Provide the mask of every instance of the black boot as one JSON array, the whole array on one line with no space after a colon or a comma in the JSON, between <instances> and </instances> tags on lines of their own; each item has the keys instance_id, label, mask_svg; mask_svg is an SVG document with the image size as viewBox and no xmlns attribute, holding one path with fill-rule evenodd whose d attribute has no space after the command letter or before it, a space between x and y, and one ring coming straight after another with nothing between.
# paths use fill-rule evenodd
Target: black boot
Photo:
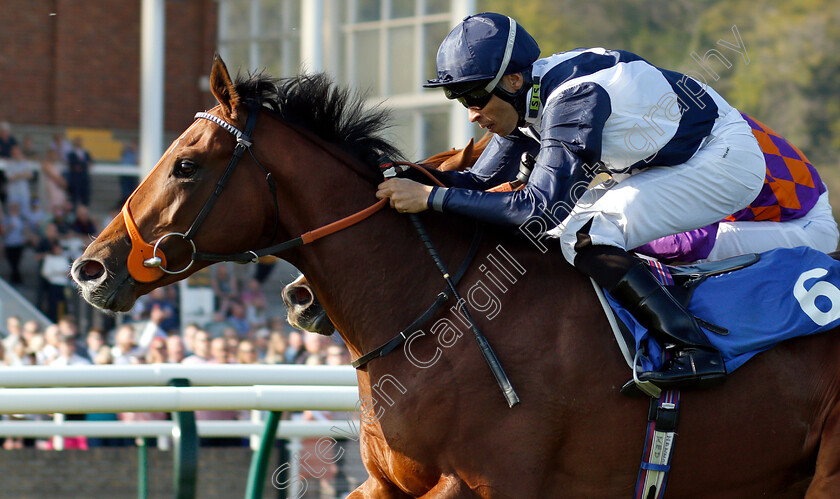
<instances>
[{"instance_id":1,"label":"black boot","mask_svg":"<svg viewBox=\"0 0 840 499\"><path fill-rule=\"evenodd\" d=\"M641 381L649 381L663 389L676 388L703 388L717 385L725 381L726 371L722 356L719 351L712 346L692 315L668 292L650 272L644 264L639 263L629 270L610 291L611 295L631 312L636 318L671 355L660 371L643 373L638 376Z\"/></svg>"}]
</instances>

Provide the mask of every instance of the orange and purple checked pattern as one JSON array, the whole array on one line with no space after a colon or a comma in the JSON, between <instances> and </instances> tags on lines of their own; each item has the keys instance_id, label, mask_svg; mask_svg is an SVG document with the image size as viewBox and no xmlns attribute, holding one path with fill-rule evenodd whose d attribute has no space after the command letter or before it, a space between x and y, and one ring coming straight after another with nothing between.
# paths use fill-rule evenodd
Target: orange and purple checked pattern
<instances>
[{"instance_id":1,"label":"orange and purple checked pattern","mask_svg":"<svg viewBox=\"0 0 840 499\"><path fill-rule=\"evenodd\" d=\"M765 157L766 169L765 183L756 199L746 208L737 212L726 219L732 221L784 221L799 218L808 212L816 203L819 197L826 189L816 170L802 152L767 126L742 113L745 120L749 123Z\"/></svg>"}]
</instances>

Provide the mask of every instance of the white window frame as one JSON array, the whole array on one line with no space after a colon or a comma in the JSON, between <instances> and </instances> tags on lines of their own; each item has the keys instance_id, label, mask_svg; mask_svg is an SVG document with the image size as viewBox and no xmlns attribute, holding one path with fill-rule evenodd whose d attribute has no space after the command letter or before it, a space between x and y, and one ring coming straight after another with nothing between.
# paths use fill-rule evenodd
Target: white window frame
<instances>
[{"instance_id":1,"label":"white window frame","mask_svg":"<svg viewBox=\"0 0 840 499\"><path fill-rule=\"evenodd\" d=\"M281 74L273 75L278 77L294 75L298 72L298 64L291 62L300 60L300 54L291 54L295 43L287 43L293 40L297 40L300 46L300 30L292 27L301 25L301 19L292 20L292 2L301 3L308 0L275 0L281 4L282 14L279 20L282 24L281 29L269 34L261 34L260 21L262 16L260 0L249 0L249 30L247 34L230 35L227 21L231 6L227 0L219 0L217 44L221 55L224 59L228 59L228 44L234 42L247 42L249 46L248 53L248 71L260 70L260 44L264 42L272 42L280 44L281 50ZM302 11L302 4L298 11Z\"/></svg>"},{"instance_id":2,"label":"white window frame","mask_svg":"<svg viewBox=\"0 0 840 499\"><path fill-rule=\"evenodd\" d=\"M260 0L252 0L248 3L250 28L247 34L230 35L227 21L231 6L227 0L219 0L218 41L219 52L228 60L228 44L235 42L248 42L248 71L260 70L260 43L268 41L281 44L282 74L272 75L279 77L292 76L300 71L299 64L316 63L316 70L325 69L336 76L343 84L354 85L357 80L356 67L353 60L357 35L365 30L377 32L380 65L376 76L379 89L376 95L370 95L366 105L375 106L386 100L385 105L397 112L408 116L413 128L413 142L418 150L407 153L426 156L442 151L428 151L424 134L424 114L449 109L449 134L452 147L463 147L473 135L475 126L468 122L466 112L459 104L445 99L442 92L423 90L421 82L432 75L425 74L426 59L436 55L425 53L425 26L434 23L447 23L454 27L465 15L475 12L475 0L451 0L450 12L423 15L427 5L426 0L415 0L413 16L390 19L393 0L381 0L378 20L355 23L359 5L358 0L275 0L282 5L281 29L265 35L260 32L261 9ZM413 27L414 49L410 68L397 68L401 71L410 71L417 85L407 92L393 93L390 87L388 62L392 51L400 49L388 43L389 30L400 27ZM291 19L292 2L300 2L298 11L303 19ZM309 19L305 9L310 9L320 14L321 20ZM304 39L306 36L319 37L316 41ZM299 47L300 53L292 54L293 47ZM325 53L303 53L314 50Z\"/></svg>"}]
</instances>

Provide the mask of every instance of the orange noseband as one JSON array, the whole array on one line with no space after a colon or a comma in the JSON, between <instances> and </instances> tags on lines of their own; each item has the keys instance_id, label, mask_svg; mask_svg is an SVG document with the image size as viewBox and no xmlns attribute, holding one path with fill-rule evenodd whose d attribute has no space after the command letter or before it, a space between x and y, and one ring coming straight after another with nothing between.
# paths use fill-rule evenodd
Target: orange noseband
<instances>
[{"instance_id":1,"label":"orange noseband","mask_svg":"<svg viewBox=\"0 0 840 499\"><path fill-rule=\"evenodd\" d=\"M145 283L152 282L162 277L164 273L159 266L148 267L144 265L145 261L156 256L153 245L148 244L141 236L134 220L130 213L129 206L130 197L123 206L121 211L123 218L131 243L131 251L127 260L127 266L130 274L136 281ZM166 266L166 257L161 251L159 257L162 262L162 266Z\"/></svg>"}]
</instances>

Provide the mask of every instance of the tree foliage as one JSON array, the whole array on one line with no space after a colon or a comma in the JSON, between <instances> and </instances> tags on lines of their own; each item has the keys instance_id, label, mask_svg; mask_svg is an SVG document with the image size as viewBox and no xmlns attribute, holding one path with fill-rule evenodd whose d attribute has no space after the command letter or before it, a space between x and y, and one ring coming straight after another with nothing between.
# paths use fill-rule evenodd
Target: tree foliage
<instances>
[{"instance_id":1,"label":"tree foliage","mask_svg":"<svg viewBox=\"0 0 840 499\"><path fill-rule=\"evenodd\" d=\"M818 168L834 192L840 192L840 51L840 2L832 0L591 0L584 2L570 0L478 0L479 10L494 11L512 16L534 35L542 49L542 56L577 47L604 47L628 50L638 54L657 66L700 75L732 104L779 132L803 150ZM736 44L736 30L746 50L746 59L725 43Z\"/></svg>"}]
</instances>

